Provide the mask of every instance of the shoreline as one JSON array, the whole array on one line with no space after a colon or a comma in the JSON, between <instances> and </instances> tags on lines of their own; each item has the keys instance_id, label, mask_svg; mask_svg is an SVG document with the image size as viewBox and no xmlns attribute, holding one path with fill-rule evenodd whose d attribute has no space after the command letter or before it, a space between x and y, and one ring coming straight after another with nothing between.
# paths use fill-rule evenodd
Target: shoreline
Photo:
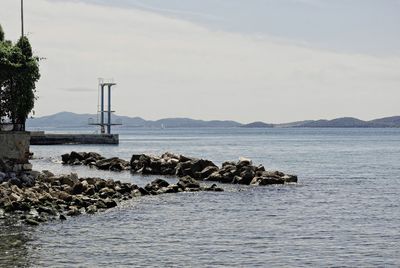
<instances>
[{"instance_id":1,"label":"shoreline","mask_svg":"<svg viewBox=\"0 0 400 268\"><path fill-rule=\"evenodd\" d=\"M158 178L142 187L132 183L104 179L96 177L81 178L75 173L64 175L56 175L49 171L29 171L0 173L0 216L16 215L22 221L29 225L38 225L47 221L62 220L83 214L94 214L117 206L121 202L148 195L156 195L186 192L194 192L205 191L220 192L225 191L213 182L258 186L278 184L297 183L297 175L288 175L278 171L266 171L262 165L254 166L250 159L241 158L238 162L224 162L221 168L217 167L212 161L177 155L170 153L165 153L159 157L141 154L132 156L131 161L127 161L116 157L108 159L95 152L74 152L62 155L62 164L67 165L82 165L115 172L129 171L134 174L153 175L178 178L177 184L171 184L164 179ZM208 182L213 185L200 184L200 181Z\"/></svg>"}]
</instances>

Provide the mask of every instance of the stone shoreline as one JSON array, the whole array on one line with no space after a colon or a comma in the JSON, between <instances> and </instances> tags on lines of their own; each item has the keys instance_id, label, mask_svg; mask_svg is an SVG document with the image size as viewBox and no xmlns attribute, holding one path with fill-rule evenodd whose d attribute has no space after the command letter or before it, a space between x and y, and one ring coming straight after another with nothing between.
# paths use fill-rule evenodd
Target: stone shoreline
<instances>
[{"instance_id":1,"label":"stone shoreline","mask_svg":"<svg viewBox=\"0 0 400 268\"><path fill-rule=\"evenodd\" d=\"M166 181L161 179L156 179L142 188L134 184L111 180L106 180L99 178L80 178L75 174L56 176L48 171L38 172L33 171L19 174L0 184L0 218L9 215L18 215L21 220L30 225L38 225L43 222L51 220L65 220L69 217L76 216L82 214L92 214L115 207L120 202L147 195L157 195L171 193L206 191L223 191L223 189L218 187L214 184L211 186L202 186L195 180L189 177L180 178L177 184L170 184ZM23 176L31 178L30 185L23 182L23 180L18 178Z\"/></svg>"},{"instance_id":2,"label":"stone shoreline","mask_svg":"<svg viewBox=\"0 0 400 268\"><path fill-rule=\"evenodd\" d=\"M120 171L129 170L134 173L138 173L146 175L155 175L185 177L186 176L197 180L248 185L266 185L292 183L297 183L298 179L296 175L291 175L278 171L267 171L263 165L255 166L250 159L241 158L238 162L224 162L220 168L209 160L200 159L171 153L165 153L160 156L152 156L143 154L137 155L132 155L130 162L116 157L107 159L99 154L92 152L70 152L72 153L62 155L62 160L63 164L72 165L84 165L97 168L101 170Z\"/></svg>"},{"instance_id":3,"label":"stone shoreline","mask_svg":"<svg viewBox=\"0 0 400 268\"><path fill-rule=\"evenodd\" d=\"M180 180L175 184L171 184L164 180L159 178L142 187L129 183L98 178L80 178L74 173L67 175L55 175L48 171L39 172L35 171L24 171L14 172L12 162L0 161L0 218L10 215L17 215L21 221L31 225L35 225L52 220L63 220L82 214L92 214L115 207L121 202L142 196L184 192L210 191L219 192L224 190L215 184L201 185L199 181L217 182L259 186L264 185L297 183L297 175L288 175L278 171L267 171L262 165L254 166L251 160L242 158L237 162L224 162L220 168L209 160L199 159L165 152L162 156L138 155L132 155L130 162L116 157L108 159L95 152L72 152L62 155L62 163L68 165L84 165L96 168L100 170L121 171L128 171L145 175L174 176Z\"/></svg>"}]
</instances>

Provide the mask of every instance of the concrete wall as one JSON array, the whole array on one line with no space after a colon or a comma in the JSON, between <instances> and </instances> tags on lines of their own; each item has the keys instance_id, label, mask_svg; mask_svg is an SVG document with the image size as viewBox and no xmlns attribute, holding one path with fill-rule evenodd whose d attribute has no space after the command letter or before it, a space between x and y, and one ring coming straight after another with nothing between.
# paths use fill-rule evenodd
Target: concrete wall
<instances>
[{"instance_id":1,"label":"concrete wall","mask_svg":"<svg viewBox=\"0 0 400 268\"><path fill-rule=\"evenodd\" d=\"M30 132L0 132L0 159L13 159L17 160L22 163L28 163L29 154L30 138Z\"/></svg>"},{"instance_id":2,"label":"concrete wall","mask_svg":"<svg viewBox=\"0 0 400 268\"><path fill-rule=\"evenodd\" d=\"M48 134L41 132L35 132L31 134L31 139L30 143L33 145L53 145L74 144L119 144L119 134Z\"/></svg>"}]
</instances>

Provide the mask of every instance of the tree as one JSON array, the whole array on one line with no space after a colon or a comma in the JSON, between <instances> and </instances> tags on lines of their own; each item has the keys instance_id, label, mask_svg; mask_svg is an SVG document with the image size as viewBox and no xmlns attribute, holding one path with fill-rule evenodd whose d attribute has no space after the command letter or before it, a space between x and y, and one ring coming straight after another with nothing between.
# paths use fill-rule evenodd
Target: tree
<instances>
[{"instance_id":1,"label":"tree","mask_svg":"<svg viewBox=\"0 0 400 268\"><path fill-rule=\"evenodd\" d=\"M4 32L1 25L0 26L0 42L3 42L4 40Z\"/></svg>"},{"instance_id":2,"label":"tree","mask_svg":"<svg viewBox=\"0 0 400 268\"><path fill-rule=\"evenodd\" d=\"M0 117L5 117L9 118L14 126L13 130L25 130L25 123L28 116L34 107L36 88L36 82L40 79L39 66L39 59L33 55L32 49L28 38L23 36L18 41L14 46L11 42L3 40L0 43L0 113Z\"/></svg>"}]
</instances>

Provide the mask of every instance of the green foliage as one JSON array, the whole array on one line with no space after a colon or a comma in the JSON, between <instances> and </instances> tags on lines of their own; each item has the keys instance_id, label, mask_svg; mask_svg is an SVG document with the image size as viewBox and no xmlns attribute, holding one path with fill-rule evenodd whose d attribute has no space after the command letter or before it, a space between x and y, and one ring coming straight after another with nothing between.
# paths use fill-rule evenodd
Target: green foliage
<instances>
[{"instance_id":1,"label":"green foliage","mask_svg":"<svg viewBox=\"0 0 400 268\"><path fill-rule=\"evenodd\" d=\"M0 41L0 118L9 118L15 127L21 125L23 131L26 119L34 107L36 88L36 82L40 79L39 66L39 59L33 55L31 46L27 37L21 37L15 45L8 41L4 40Z\"/></svg>"}]
</instances>

